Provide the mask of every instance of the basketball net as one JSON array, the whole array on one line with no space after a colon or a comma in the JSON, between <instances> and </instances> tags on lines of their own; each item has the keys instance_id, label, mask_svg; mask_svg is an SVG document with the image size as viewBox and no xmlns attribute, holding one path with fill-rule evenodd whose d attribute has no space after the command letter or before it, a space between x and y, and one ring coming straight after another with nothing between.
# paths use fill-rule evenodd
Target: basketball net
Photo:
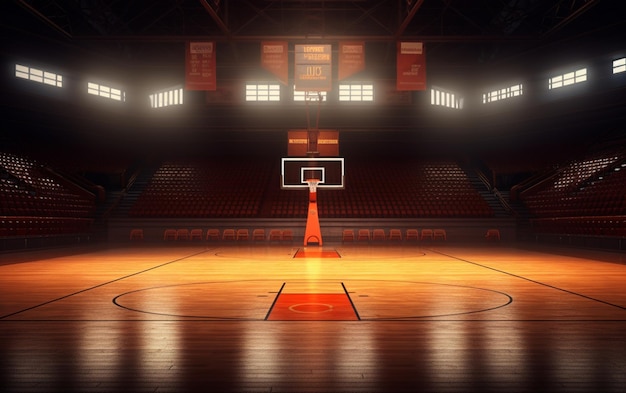
<instances>
[{"instance_id":1,"label":"basketball net","mask_svg":"<svg viewBox=\"0 0 626 393\"><path fill-rule=\"evenodd\" d=\"M316 189L321 180L317 179L307 179L306 181L308 184L310 193L316 193Z\"/></svg>"}]
</instances>

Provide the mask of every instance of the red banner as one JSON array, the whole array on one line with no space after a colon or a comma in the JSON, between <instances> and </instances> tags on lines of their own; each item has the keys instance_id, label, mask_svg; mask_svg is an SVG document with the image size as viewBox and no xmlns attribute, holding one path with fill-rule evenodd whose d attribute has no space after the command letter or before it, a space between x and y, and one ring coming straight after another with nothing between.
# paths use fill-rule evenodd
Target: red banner
<instances>
[{"instance_id":1,"label":"red banner","mask_svg":"<svg viewBox=\"0 0 626 393\"><path fill-rule=\"evenodd\" d=\"M415 90L426 90L426 64L424 46L422 42L398 42L397 49L397 70L396 89L400 91Z\"/></svg>"},{"instance_id":2,"label":"red banner","mask_svg":"<svg viewBox=\"0 0 626 393\"><path fill-rule=\"evenodd\" d=\"M185 88L188 90L207 90L212 91L216 90L216 67L215 46L215 42L189 42L186 47L186 79Z\"/></svg>"},{"instance_id":3,"label":"red banner","mask_svg":"<svg viewBox=\"0 0 626 393\"><path fill-rule=\"evenodd\" d=\"M276 76L282 84L288 85L288 46L287 42L262 42L261 47L261 66L265 69L271 72Z\"/></svg>"},{"instance_id":4,"label":"red banner","mask_svg":"<svg viewBox=\"0 0 626 393\"><path fill-rule=\"evenodd\" d=\"M363 42L339 42L338 63L338 80L343 80L365 69L365 50Z\"/></svg>"}]
</instances>

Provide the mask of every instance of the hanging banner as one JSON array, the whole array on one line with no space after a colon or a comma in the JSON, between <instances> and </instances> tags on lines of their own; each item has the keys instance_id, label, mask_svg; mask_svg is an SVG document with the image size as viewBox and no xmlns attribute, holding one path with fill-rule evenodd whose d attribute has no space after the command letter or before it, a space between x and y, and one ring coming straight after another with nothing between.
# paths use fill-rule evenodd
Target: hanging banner
<instances>
[{"instance_id":1,"label":"hanging banner","mask_svg":"<svg viewBox=\"0 0 626 393\"><path fill-rule=\"evenodd\" d=\"M396 87L398 91L417 90L426 90L426 65L424 47L423 42L398 42L397 49L397 72Z\"/></svg>"},{"instance_id":2,"label":"hanging banner","mask_svg":"<svg viewBox=\"0 0 626 393\"><path fill-rule=\"evenodd\" d=\"M261 66L275 75L282 84L288 85L288 46L287 42L261 42Z\"/></svg>"},{"instance_id":3,"label":"hanging banner","mask_svg":"<svg viewBox=\"0 0 626 393\"><path fill-rule=\"evenodd\" d=\"M186 78L185 89L190 90L203 90L212 91L216 90L216 69L215 46L215 42L188 42L186 48Z\"/></svg>"},{"instance_id":4,"label":"hanging banner","mask_svg":"<svg viewBox=\"0 0 626 393\"><path fill-rule=\"evenodd\" d=\"M364 70L365 66L365 51L363 42L339 42L338 61L338 80L342 80Z\"/></svg>"},{"instance_id":5,"label":"hanging banner","mask_svg":"<svg viewBox=\"0 0 626 393\"><path fill-rule=\"evenodd\" d=\"M330 91L332 88L332 54L331 45L296 44L295 47L294 83L296 91Z\"/></svg>"}]
</instances>

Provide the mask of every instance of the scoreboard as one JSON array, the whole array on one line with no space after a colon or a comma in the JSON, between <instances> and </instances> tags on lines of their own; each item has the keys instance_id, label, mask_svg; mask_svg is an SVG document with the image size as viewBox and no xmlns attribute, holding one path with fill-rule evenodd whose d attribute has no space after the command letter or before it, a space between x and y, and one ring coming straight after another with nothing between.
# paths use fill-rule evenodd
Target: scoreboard
<instances>
[{"instance_id":1,"label":"scoreboard","mask_svg":"<svg viewBox=\"0 0 626 393\"><path fill-rule=\"evenodd\" d=\"M295 46L295 61L294 78L295 90L300 91L330 91L332 88L332 49L330 44L321 44L317 45L309 44L300 44Z\"/></svg>"}]
</instances>

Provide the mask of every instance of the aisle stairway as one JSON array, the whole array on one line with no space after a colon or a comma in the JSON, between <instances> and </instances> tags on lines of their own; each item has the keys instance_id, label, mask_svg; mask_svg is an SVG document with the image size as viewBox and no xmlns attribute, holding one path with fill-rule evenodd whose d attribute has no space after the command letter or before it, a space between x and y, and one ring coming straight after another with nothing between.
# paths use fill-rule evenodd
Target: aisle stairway
<instances>
[{"instance_id":1,"label":"aisle stairway","mask_svg":"<svg viewBox=\"0 0 626 393\"><path fill-rule=\"evenodd\" d=\"M472 185L491 208L496 218L510 217L511 215L500 201L498 197L480 177L476 171L463 165L462 168L467 175L471 185Z\"/></svg>"},{"instance_id":2,"label":"aisle stairway","mask_svg":"<svg viewBox=\"0 0 626 393\"><path fill-rule=\"evenodd\" d=\"M119 203L113 213L113 217L128 217L130 209L147 186L157 169L156 167L147 167L140 170L140 171L130 187L122 193Z\"/></svg>"}]
</instances>

